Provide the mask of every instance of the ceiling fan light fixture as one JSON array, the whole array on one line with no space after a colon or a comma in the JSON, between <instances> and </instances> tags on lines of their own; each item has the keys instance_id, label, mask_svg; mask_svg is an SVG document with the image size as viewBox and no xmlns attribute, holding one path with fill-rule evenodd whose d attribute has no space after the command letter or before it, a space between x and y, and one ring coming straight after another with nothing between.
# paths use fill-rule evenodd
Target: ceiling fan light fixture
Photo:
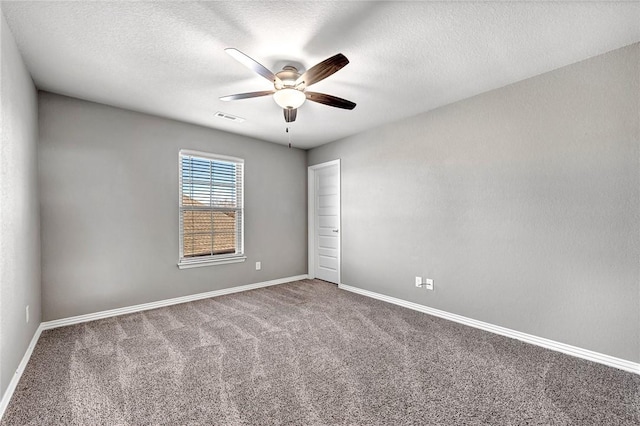
<instances>
[{"instance_id":1,"label":"ceiling fan light fixture","mask_svg":"<svg viewBox=\"0 0 640 426\"><path fill-rule=\"evenodd\" d=\"M297 109L303 104L306 99L306 95L301 91L296 89L290 88L284 88L276 91L273 95L274 100L281 108L288 109Z\"/></svg>"}]
</instances>

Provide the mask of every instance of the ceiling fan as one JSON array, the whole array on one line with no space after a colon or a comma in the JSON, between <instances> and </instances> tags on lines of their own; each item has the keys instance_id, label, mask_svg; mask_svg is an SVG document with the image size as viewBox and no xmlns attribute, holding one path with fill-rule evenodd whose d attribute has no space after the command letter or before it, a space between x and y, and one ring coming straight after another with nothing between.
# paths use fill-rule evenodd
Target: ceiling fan
<instances>
[{"instance_id":1,"label":"ceiling fan","mask_svg":"<svg viewBox=\"0 0 640 426\"><path fill-rule=\"evenodd\" d=\"M315 65L302 74L293 66L286 66L280 71L275 74L253 59L235 48L226 48L226 52L235 59L247 67L268 80L274 85L274 89L262 91L237 94L220 97L221 101L228 101L272 95L276 103L283 108L285 121L290 123L296 120L297 110L307 99L319 103L334 107L351 110L355 108L356 104L345 99L322 93L306 91L306 88L324 79L338 71L349 63L348 59L343 55L339 53Z\"/></svg>"}]
</instances>

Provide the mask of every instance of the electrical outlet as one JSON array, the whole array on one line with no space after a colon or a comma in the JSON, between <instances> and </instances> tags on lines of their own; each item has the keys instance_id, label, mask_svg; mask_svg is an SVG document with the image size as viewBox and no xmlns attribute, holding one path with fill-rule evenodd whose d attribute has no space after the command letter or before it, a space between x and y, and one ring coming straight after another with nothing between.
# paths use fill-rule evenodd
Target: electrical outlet
<instances>
[{"instance_id":1,"label":"electrical outlet","mask_svg":"<svg viewBox=\"0 0 640 426\"><path fill-rule=\"evenodd\" d=\"M419 288L422 287L422 277L415 276L415 286Z\"/></svg>"},{"instance_id":2,"label":"electrical outlet","mask_svg":"<svg viewBox=\"0 0 640 426\"><path fill-rule=\"evenodd\" d=\"M29 305L27 305L26 308L26 323L29 323Z\"/></svg>"},{"instance_id":3,"label":"electrical outlet","mask_svg":"<svg viewBox=\"0 0 640 426\"><path fill-rule=\"evenodd\" d=\"M426 279L426 289L429 290L434 290L434 284L433 279Z\"/></svg>"},{"instance_id":4,"label":"electrical outlet","mask_svg":"<svg viewBox=\"0 0 640 426\"><path fill-rule=\"evenodd\" d=\"M257 270L261 270L261 263L259 260L257 263L256 261L255 268Z\"/></svg>"}]
</instances>

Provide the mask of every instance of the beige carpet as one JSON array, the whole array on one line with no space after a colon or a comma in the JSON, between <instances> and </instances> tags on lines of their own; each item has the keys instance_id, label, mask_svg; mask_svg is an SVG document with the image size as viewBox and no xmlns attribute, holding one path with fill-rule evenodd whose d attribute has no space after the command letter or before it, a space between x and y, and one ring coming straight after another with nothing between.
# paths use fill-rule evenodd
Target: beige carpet
<instances>
[{"instance_id":1,"label":"beige carpet","mask_svg":"<svg viewBox=\"0 0 640 426\"><path fill-rule=\"evenodd\" d=\"M38 425L61 424L93 425L194 424L227 425L332 425L640 425L640 377L344 291L321 281L306 280L46 331L40 339L2 421L2 425Z\"/></svg>"}]
</instances>

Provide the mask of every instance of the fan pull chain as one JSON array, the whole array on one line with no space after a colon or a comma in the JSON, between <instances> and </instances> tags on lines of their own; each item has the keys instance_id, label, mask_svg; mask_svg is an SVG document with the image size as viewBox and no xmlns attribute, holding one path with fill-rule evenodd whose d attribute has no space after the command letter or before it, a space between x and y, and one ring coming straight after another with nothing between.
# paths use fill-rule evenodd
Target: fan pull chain
<instances>
[{"instance_id":1,"label":"fan pull chain","mask_svg":"<svg viewBox=\"0 0 640 426\"><path fill-rule=\"evenodd\" d=\"M286 132L288 135L288 147L290 148L292 147L291 142L291 134L289 130L289 127L286 128Z\"/></svg>"}]
</instances>

